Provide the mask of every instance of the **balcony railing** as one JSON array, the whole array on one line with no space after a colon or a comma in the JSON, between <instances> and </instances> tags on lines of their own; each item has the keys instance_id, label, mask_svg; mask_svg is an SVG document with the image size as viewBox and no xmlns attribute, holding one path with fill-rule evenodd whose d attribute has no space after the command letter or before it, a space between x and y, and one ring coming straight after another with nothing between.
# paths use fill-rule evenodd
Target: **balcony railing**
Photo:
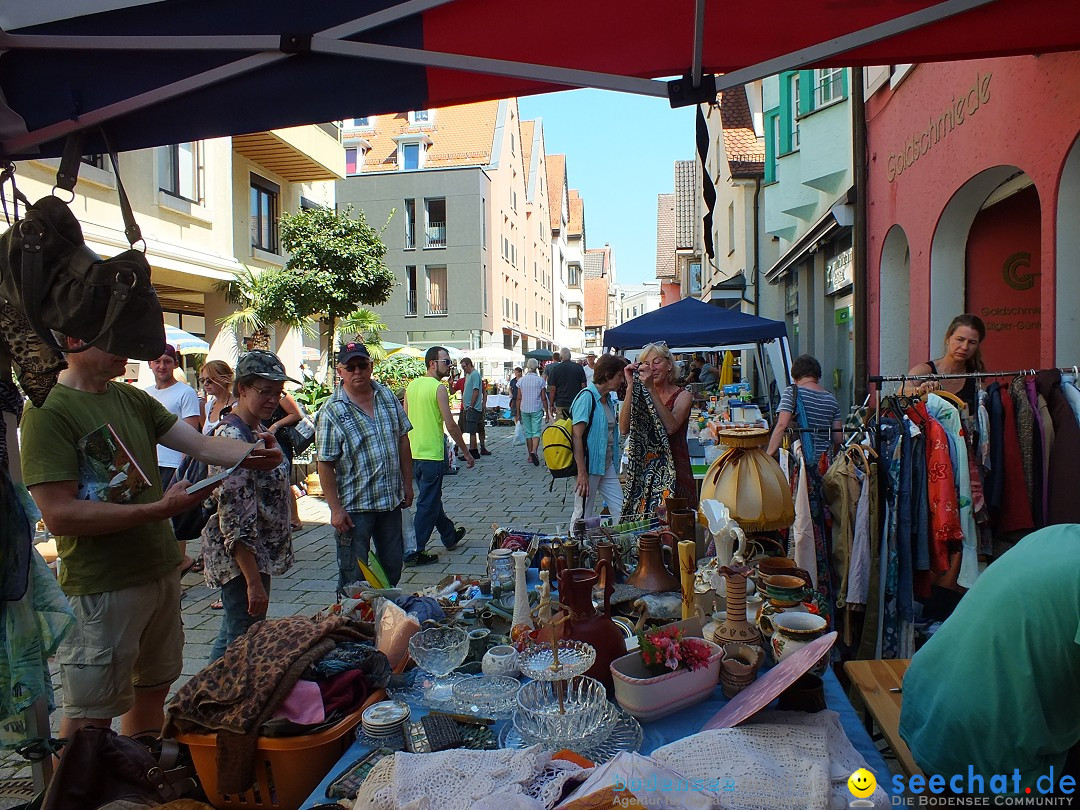
<instances>
[{"instance_id":1,"label":"balcony railing","mask_svg":"<svg viewBox=\"0 0 1080 810\"><path fill-rule=\"evenodd\" d=\"M435 315L444 316L448 314L447 303L428 301L428 315Z\"/></svg>"},{"instance_id":2,"label":"balcony railing","mask_svg":"<svg viewBox=\"0 0 1080 810\"><path fill-rule=\"evenodd\" d=\"M417 315L417 299L416 292L414 291L407 294L406 311L406 315Z\"/></svg>"},{"instance_id":3,"label":"balcony railing","mask_svg":"<svg viewBox=\"0 0 1080 810\"><path fill-rule=\"evenodd\" d=\"M426 247L446 247L447 230L445 222L433 222L428 225L426 229Z\"/></svg>"}]
</instances>

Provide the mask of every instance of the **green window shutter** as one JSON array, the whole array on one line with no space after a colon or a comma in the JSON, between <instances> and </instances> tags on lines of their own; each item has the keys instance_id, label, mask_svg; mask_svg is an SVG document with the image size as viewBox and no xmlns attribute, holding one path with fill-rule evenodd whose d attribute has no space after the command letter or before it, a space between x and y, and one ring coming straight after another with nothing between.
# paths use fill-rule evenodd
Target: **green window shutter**
<instances>
[{"instance_id":1,"label":"green window shutter","mask_svg":"<svg viewBox=\"0 0 1080 810\"><path fill-rule=\"evenodd\" d=\"M805 115L814 111L815 107L815 94L816 86L814 70L803 70L799 72L799 84L800 88L799 99L799 115Z\"/></svg>"},{"instance_id":2,"label":"green window shutter","mask_svg":"<svg viewBox=\"0 0 1080 810\"><path fill-rule=\"evenodd\" d=\"M778 157L777 150L778 145L776 134L779 117L779 107L764 113L765 149L764 183L771 183L776 181L776 162Z\"/></svg>"},{"instance_id":3,"label":"green window shutter","mask_svg":"<svg viewBox=\"0 0 1080 810\"><path fill-rule=\"evenodd\" d=\"M849 81L850 69L845 68L841 73L841 97L847 99L849 92Z\"/></svg>"},{"instance_id":4,"label":"green window shutter","mask_svg":"<svg viewBox=\"0 0 1080 810\"><path fill-rule=\"evenodd\" d=\"M790 78L794 72L782 72L779 78L779 102L780 121L779 154L785 154L791 151L791 110L792 106Z\"/></svg>"}]
</instances>

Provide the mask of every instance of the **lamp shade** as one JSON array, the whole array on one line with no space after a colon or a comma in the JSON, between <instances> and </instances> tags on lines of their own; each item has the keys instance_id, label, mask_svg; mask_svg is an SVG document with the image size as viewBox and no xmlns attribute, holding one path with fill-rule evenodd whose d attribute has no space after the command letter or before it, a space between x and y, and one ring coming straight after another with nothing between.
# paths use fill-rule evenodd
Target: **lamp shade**
<instances>
[{"instance_id":1,"label":"lamp shade","mask_svg":"<svg viewBox=\"0 0 1080 810\"><path fill-rule=\"evenodd\" d=\"M791 526L795 517L789 482L775 459L765 453L762 447L768 440L768 429L721 430L719 440L730 448L709 467L702 484L701 499L715 499L727 506L732 517L746 533L777 530Z\"/></svg>"}]
</instances>

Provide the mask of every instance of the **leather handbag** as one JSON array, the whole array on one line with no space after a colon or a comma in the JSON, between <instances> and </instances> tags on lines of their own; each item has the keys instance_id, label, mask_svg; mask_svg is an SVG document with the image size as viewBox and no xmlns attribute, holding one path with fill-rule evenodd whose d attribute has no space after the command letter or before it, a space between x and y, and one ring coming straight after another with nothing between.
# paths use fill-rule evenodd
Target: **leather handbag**
<instances>
[{"instance_id":1,"label":"leather handbag","mask_svg":"<svg viewBox=\"0 0 1080 810\"><path fill-rule=\"evenodd\" d=\"M112 259L102 259L85 244L81 226L66 202L53 194L31 204L15 185L12 168L0 174L0 185L10 181L15 199L16 221L0 238L0 296L21 306L34 333L51 349L67 352L78 351L59 346L52 330L81 340L111 354L139 360L154 360L164 352L165 336L161 304L151 282L151 268L143 250L134 247L142 238L120 177L116 152L109 148L129 249ZM56 188L73 192L81 159L82 138L78 133L69 137L56 179ZM18 217L18 203L25 205L24 216Z\"/></svg>"},{"instance_id":2,"label":"leather handbag","mask_svg":"<svg viewBox=\"0 0 1080 810\"><path fill-rule=\"evenodd\" d=\"M158 758L140 741L117 734L110 729L92 727L78 729L67 744L59 764L45 793L42 810L95 810L119 801L154 807L180 798L197 787L190 765L184 765L174 770L164 760L166 743L175 745L174 741L164 741L161 754Z\"/></svg>"}]
</instances>

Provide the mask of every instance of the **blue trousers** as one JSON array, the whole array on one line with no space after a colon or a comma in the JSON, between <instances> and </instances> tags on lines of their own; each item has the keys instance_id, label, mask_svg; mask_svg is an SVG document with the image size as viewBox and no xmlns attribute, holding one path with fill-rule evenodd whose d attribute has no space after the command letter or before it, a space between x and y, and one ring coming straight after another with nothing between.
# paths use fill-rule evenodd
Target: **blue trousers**
<instances>
[{"instance_id":1,"label":"blue trousers","mask_svg":"<svg viewBox=\"0 0 1080 810\"><path fill-rule=\"evenodd\" d=\"M371 541L374 540L375 552L392 587L396 586L400 578L403 566L404 548L401 507L387 511L349 512L349 516L355 526L346 533L335 533L339 576L338 592L342 593L344 585L363 580L357 561L368 562Z\"/></svg>"},{"instance_id":2,"label":"blue trousers","mask_svg":"<svg viewBox=\"0 0 1080 810\"><path fill-rule=\"evenodd\" d=\"M219 633L212 645L208 661L212 662L222 657L228 645L247 631L253 624L266 618L265 614L257 616L249 616L247 598L247 582L242 574L230 580L221 587L221 597L223 612ZM268 595L270 594L271 578L270 574L261 574L262 583Z\"/></svg>"},{"instance_id":3,"label":"blue trousers","mask_svg":"<svg viewBox=\"0 0 1080 810\"><path fill-rule=\"evenodd\" d=\"M444 512L442 501L442 488L446 467L445 461L423 460L414 460L413 468L416 488L414 528L415 528L417 552L423 552L434 529L438 529L442 541L445 547L451 545L455 540L456 527Z\"/></svg>"}]
</instances>

